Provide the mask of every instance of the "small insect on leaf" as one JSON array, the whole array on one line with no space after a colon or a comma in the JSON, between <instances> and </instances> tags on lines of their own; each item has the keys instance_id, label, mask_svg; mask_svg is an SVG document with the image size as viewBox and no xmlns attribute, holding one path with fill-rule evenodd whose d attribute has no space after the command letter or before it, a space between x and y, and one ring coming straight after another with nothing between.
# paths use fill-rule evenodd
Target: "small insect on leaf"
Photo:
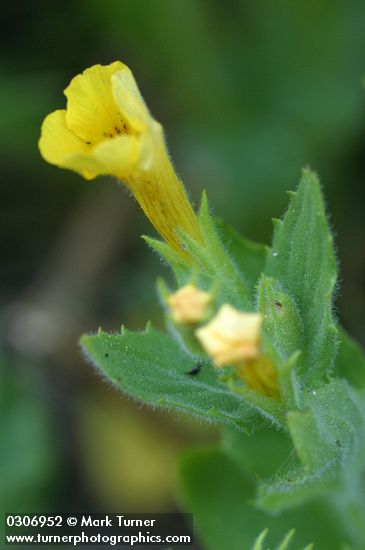
<instances>
[{"instance_id":1,"label":"small insect on leaf","mask_svg":"<svg viewBox=\"0 0 365 550\"><path fill-rule=\"evenodd\" d=\"M191 375L197 375L201 370L203 366L203 363L201 362L197 362L194 368L189 371L188 371L184 374Z\"/></svg>"}]
</instances>

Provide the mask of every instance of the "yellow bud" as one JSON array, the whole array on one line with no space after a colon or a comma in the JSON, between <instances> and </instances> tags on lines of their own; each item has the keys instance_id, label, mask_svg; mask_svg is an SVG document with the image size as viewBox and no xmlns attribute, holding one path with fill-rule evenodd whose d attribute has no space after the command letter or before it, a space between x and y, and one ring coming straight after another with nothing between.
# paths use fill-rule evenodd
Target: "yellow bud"
<instances>
[{"instance_id":1,"label":"yellow bud","mask_svg":"<svg viewBox=\"0 0 365 550\"><path fill-rule=\"evenodd\" d=\"M255 359L246 362L237 367L237 371L240 378L245 381L247 385L254 389L260 394L270 396L280 401L280 395L277 377L277 372L271 360L265 355L261 354Z\"/></svg>"},{"instance_id":2,"label":"yellow bud","mask_svg":"<svg viewBox=\"0 0 365 550\"><path fill-rule=\"evenodd\" d=\"M227 365L239 365L258 356L260 343L262 320L262 314L242 312L227 304L224 304L213 319L206 325L200 328L195 331L196 336L207 353L213 359L216 366L219 367Z\"/></svg>"},{"instance_id":3,"label":"yellow bud","mask_svg":"<svg viewBox=\"0 0 365 550\"><path fill-rule=\"evenodd\" d=\"M236 309L228 304L224 304L213 319L206 325L196 330L195 334L208 355L212 358L216 367L234 366L239 377L249 386L260 394L279 400L280 396L277 377L277 372L271 360L261 352L260 348L262 324L263 319L261 314L243 312Z\"/></svg>"},{"instance_id":4,"label":"yellow bud","mask_svg":"<svg viewBox=\"0 0 365 550\"><path fill-rule=\"evenodd\" d=\"M200 240L200 233L197 219L188 200L184 187L175 172L169 159L165 144L161 125L153 119L140 93L131 71L126 65L118 61L107 66L95 65L74 78L64 92L67 98L67 109L55 111L46 117L43 123L39 145L40 151L45 160L62 168L71 169L89 180L99 175L110 175L122 180L135 196L143 211L165 240L183 256L182 247L176 231L180 228L195 240Z\"/></svg>"},{"instance_id":5,"label":"yellow bud","mask_svg":"<svg viewBox=\"0 0 365 550\"><path fill-rule=\"evenodd\" d=\"M212 299L211 294L201 290L192 284L188 284L169 296L167 300L173 320L177 323L186 325L198 323L204 319L207 313L207 309Z\"/></svg>"}]
</instances>

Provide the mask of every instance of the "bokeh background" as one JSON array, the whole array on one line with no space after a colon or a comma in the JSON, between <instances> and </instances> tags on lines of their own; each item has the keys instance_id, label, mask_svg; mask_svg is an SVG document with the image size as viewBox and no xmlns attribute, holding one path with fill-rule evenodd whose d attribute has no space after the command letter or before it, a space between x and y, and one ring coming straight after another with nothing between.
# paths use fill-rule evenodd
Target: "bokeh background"
<instances>
[{"instance_id":1,"label":"bokeh background","mask_svg":"<svg viewBox=\"0 0 365 550\"><path fill-rule=\"evenodd\" d=\"M217 440L216 430L180 416L149 410L115 392L85 361L78 347L79 334L99 328L118 330L122 322L132 329L142 328L148 318L161 327L161 318L155 290L155 277L165 270L139 237L143 233L155 234L132 198L109 178L85 183L78 175L45 164L36 148L41 121L47 113L66 104L62 91L72 77L90 65L121 59L131 67L153 114L165 127L171 154L195 204L206 187L214 210L251 239L270 242L271 218L279 216L287 203L286 190L296 187L302 166L310 165L320 173L335 233L341 273L337 299L337 315L352 334L364 342L365 315L365 91L361 83L365 70L365 2L361 0L294 1L290 0L227 0L218 3L207 0L40 0L1 2L1 81L0 92L1 118L0 150L1 172L1 242L0 457L0 509L8 511L64 510L125 511L164 511L177 509L175 469L177 456L184 448Z\"/></svg>"}]
</instances>

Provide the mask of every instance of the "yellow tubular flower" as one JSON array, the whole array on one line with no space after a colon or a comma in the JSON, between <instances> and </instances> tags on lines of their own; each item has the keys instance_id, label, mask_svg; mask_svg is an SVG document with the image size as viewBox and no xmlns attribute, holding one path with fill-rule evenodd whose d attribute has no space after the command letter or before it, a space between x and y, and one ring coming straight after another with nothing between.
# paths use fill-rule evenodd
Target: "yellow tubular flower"
<instances>
[{"instance_id":1,"label":"yellow tubular flower","mask_svg":"<svg viewBox=\"0 0 365 550\"><path fill-rule=\"evenodd\" d=\"M130 69L121 62L117 61L107 66L95 65L74 78L64 92L67 98L67 109L55 111L47 116L43 122L39 146L40 152L45 160L62 168L71 169L89 180L101 175L110 175L122 180L134 195L147 217L167 242L180 253L184 254L176 230L180 228L196 240L200 240L198 223L181 182L178 178L170 162L164 140L162 126L152 118L142 98Z\"/></svg>"},{"instance_id":2,"label":"yellow tubular flower","mask_svg":"<svg viewBox=\"0 0 365 550\"><path fill-rule=\"evenodd\" d=\"M178 290L167 298L167 302L169 306L172 318L176 323L186 325L195 324L203 320L206 315L208 307L212 300L212 295L209 293L201 290L194 285L188 284Z\"/></svg>"},{"instance_id":3,"label":"yellow tubular flower","mask_svg":"<svg viewBox=\"0 0 365 550\"><path fill-rule=\"evenodd\" d=\"M258 313L249 313L238 310L228 304L224 304L215 316L209 323L194 332L206 352L213 360L216 367L235 366L239 377L259 393L279 399L279 392L277 380L277 374L270 360L261 353L260 347L261 341L262 315Z\"/></svg>"}]
</instances>

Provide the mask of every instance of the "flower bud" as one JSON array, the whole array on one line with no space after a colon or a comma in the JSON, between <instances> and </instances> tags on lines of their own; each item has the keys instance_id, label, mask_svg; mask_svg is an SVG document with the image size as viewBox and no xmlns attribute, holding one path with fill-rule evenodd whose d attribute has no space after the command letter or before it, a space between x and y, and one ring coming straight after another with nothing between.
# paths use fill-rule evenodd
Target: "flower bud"
<instances>
[{"instance_id":1,"label":"flower bud","mask_svg":"<svg viewBox=\"0 0 365 550\"><path fill-rule=\"evenodd\" d=\"M188 284L169 296L167 300L170 310L172 318L176 323L186 325L195 324L203 320L206 316L209 304L211 303L212 297L210 293L201 290L192 284Z\"/></svg>"},{"instance_id":2,"label":"flower bud","mask_svg":"<svg viewBox=\"0 0 365 550\"><path fill-rule=\"evenodd\" d=\"M253 313L241 312L228 304L224 304L213 319L206 325L200 328L195 331L196 336L207 353L213 359L216 366L219 367L227 365L240 365L246 361L256 358L259 354L260 341L262 321L262 315L258 313Z\"/></svg>"}]
</instances>

